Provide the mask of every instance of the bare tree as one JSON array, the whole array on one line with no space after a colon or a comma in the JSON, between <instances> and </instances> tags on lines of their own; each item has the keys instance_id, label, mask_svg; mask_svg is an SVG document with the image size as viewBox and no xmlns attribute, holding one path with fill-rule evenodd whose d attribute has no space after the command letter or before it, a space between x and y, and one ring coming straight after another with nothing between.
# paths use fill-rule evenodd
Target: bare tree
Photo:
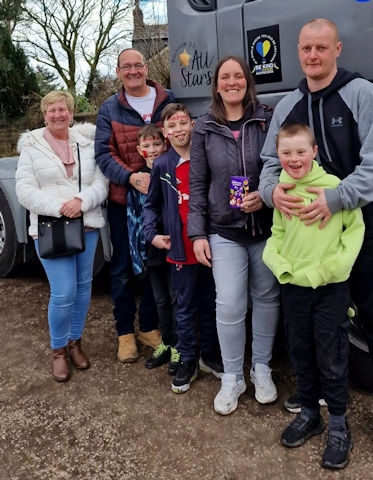
<instances>
[{"instance_id":1,"label":"bare tree","mask_svg":"<svg viewBox=\"0 0 373 480\"><path fill-rule=\"evenodd\" d=\"M85 94L88 99L93 88L94 82L98 75L99 64L104 56L115 55L130 42L132 31L132 11L134 4L134 0L27 0L24 12L28 20L18 31L18 40L25 43L25 47L29 57L57 72L69 90L76 92L78 81L83 83L86 88Z\"/></svg>"}]
</instances>

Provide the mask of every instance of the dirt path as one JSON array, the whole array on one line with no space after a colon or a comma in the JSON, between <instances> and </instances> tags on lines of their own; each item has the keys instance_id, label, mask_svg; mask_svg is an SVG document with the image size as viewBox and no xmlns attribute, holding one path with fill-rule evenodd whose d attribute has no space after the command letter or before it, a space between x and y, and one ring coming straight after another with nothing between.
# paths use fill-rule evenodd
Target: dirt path
<instances>
[{"instance_id":1,"label":"dirt path","mask_svg":"<svg viewBox=\"0 0 373 480\"><path fill-rule=\"evenodd\" d=\"M46 317L48 286L42 274L25 271L12 279L0 279L0 311L2 326L0 344L0 480L58 480L62 479L95 480L197 480L339 479L358 480L373 478L373 397L351 388L352 402L349 409L349 418L355 442L350 464L343 472L335 473L323 470L319 465L325 442L325 434L313 439L300 449L288 450L279 445L279 435L292 416L282 408L282 403L294 385L286 357L281 347L277 347L273 364L274 378L279 390L280 401L270 406L260 406L254 399L251 385L242 397L237 412L227 417L217 416L212 409L213 399L219 388L218 380L210 376L204 376L193 383L190 391L183 395L172 394L166 366L151 372L144 367L144 357L152 353L146 349L137 364L125 365L116 361L116 340L106 279L100 284L96 282L84 342L93 366L88 371L75 372L70 382L61 385L52 380L48 367L49 353Z\"/></svg>"}]
</instances>

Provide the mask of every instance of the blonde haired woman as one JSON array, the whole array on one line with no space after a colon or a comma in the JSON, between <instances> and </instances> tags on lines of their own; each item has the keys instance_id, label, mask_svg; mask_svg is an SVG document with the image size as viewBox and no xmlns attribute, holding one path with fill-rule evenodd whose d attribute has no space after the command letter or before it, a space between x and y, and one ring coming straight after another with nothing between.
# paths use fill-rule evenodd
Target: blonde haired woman
<instances>
[{"instance_id":1,"label":"blonde haired woman","mask_svg":"<svg viewBox=\"0 0 373 480\"><path fill-rule=\"evenodd\" d=\"M81 347L81 340L91 297L93 263L99 234L99 228L105 225L101 210L101 203L106 199L108 191L108 183L96 164L94 154L94 144L95 126L91 124L71 126L73 121L74 99L70 93L62 91L54 91L47 94L41 101L41 110L44 116L45 127L22 134L18 143L20 155L16 176L16 190L19 201L30 213L30 222L29 233L34 239L37 252L39 255L37 219L38 215L77 217L83 215L86 241L86 248L83 253L50 259L40 258L50 285L50 295L48 311L48 320L52 353L52 373L55 380L60 382L67 381L70 377L70 362L77 369L88 369L90 362ZM79 190L79 161L81 173L81 190Z\"/></svg>"}]
</instances>

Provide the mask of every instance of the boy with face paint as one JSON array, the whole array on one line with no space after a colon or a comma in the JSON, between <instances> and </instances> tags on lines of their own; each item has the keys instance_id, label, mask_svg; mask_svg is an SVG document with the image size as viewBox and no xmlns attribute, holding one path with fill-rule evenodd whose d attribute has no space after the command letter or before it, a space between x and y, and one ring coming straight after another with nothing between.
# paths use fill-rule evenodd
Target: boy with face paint
<instances>
[{"instance_id":1,"label":"boy with face paint","mask_svg":"<svg viewBox=\"0 0 373 480\"><path fill-rule=\"evenodd\" d=\"M127 223L129 235L131 259L134 273L138 277L146 275L146 256L145 240L142 225L143 208L146 196L146 194L131 186L128 188L127 201ZM154 159L163 153L166 148L166 142L162 132L161 128L154 124L148 124L138 130L138 139L136 148L141 157L146 161L145 165L138 171L142 173L150 174Z\"/></svg>"},{"instance_id":2,"label":"boy with face paint","mask_svg":"<svg viewBox=\"0 0 373 480\"><path fill-rule=\"evenodd\" d=\"M185 393L190 387L191 382L198 377L198 352L200 352L199 367L204 372L211 373L220 378L223 369L216 329L215 302L215 287L211 271L208 267L199 264L193 252L193 246L187 234L187 218L189 207L189 177L191 132L194 124L186 107L178 103L166 105L162 112L163 132L171 146L170 150L157 159L152 169L149 189L144 209L144 230L146 240L156 247L167 251L167 260L171 265L172 284L177 291L176 328L178 340L176 346L180 359L178 370L172 384L172 392L177 393ZM164 234L160 233L157 225L161 216ZM196 323L199 330L199 344L197 347Z\"/></svg>"},{"instance_id":3,"label":"boy with face paint","mask_svg":"<svg viewBox=\"0 0 373 480\"><path fill-rule=\"evenodd\" d=\"M165 251L158 249L145 241L143 229L143 209L146 198L146 194L140 192L134 188L130 187L127 196L127 220L130 244L131 259L134 272L140 278L149 277L157 310L162 341L155 350L152 356L146 360L145 365L148 369L157 368L169 362L168 374L175 375L178 365L178 355L175 347L177 339L175 329L176 293L172 287L170 276L170 265L166 261ZM142 127L138 132L137 151L147 164L139 171L150 174L155 159L166 151L167 144L161 128L151 123ZM161 221L157 227L162 231Z\"/></svg>"}]
</instances>

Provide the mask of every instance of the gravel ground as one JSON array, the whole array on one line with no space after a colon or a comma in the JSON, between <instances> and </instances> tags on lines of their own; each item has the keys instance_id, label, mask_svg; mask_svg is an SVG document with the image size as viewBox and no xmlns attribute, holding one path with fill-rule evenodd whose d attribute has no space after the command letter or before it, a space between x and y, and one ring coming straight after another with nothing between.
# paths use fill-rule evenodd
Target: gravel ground
<instances>
[{"instance_id":1,"label":"gravel ground","mask_svg":"<svg viewBox=\"0 0 373 480\"><path fill-rule=\"evenodd\" d=\"M219 388L219 381L210 375L199 377L185 395L172 394L166 366L149 372L144 366L145 359L152 352L145 348L138 362L128 365L116 361L116 336L112 318L107 276L96 280L83 344L93 364L89 370L75 373L70 381L62 385L52 380L49 367L48 331L46 317L48 294L48 284L39 269L20 271L13 279L0 279L0 308L2 323L0 342L0 480L58 480L62 479L119 480L196 480L240 480L337 479L360 480L373 479L373 427L372 417L373 397L352 387L350 393L349 419L355 443L349 466L342 472L332 472L322 469L319 464L326 440L326 434L313 438L305 445L297 449L286 449L279 444L279 434L293 417L282 408L283 401L294 388L294 380L281 342L277 342L273 363L273 375L279 391L279 399L274 405L262 406L255 401L246 366L247 391L241 398L237 412L224 418L213 412L213 399Z\"/></svg>"}]
</instances>

